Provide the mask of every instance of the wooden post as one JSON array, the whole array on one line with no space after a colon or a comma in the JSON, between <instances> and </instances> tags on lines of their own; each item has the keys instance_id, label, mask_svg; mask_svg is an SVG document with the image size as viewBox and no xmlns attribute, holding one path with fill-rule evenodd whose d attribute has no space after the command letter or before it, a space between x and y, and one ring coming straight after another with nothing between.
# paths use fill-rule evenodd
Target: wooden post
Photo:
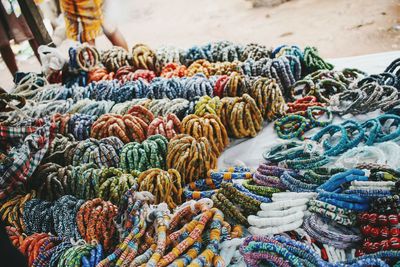
<instances>
[{"instance_id":1,"label":"wooden post","mask_svg":"<svg viewBox=\"0 0 400 267\"><path fill-rule=\"evenodd\" d=\"M44 24L40 13L34 1L35 0L18 0L19 6L20 4L21 11L35 39L39 45L47 45L55 47L54 42L53 44L52 39L46 29Z\"/></svg>"}]
</instances>

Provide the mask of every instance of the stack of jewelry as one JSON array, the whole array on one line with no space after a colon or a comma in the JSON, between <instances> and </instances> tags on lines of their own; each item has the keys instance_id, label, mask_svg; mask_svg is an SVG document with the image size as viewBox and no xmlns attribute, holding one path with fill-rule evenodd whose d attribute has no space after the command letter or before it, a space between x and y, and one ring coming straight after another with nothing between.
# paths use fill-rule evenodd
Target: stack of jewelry
<instances>
[{"instance_id":1,"label":"stack of jewelry","mask_svg":"<svg viewBox=\"0 0 400 267\"><path fill-rule=\"evenodd\" d=\"M251 226L248 230L251 234L272 235L294 230L300 227L303 223L304 211L307 211L307 202L317 194L313 193L301 193L284 192L273 194L272 203L261 203L261 211L257 212L257 215L252 215L248 216L248 221Z\"/></svg>"}]
</instances>

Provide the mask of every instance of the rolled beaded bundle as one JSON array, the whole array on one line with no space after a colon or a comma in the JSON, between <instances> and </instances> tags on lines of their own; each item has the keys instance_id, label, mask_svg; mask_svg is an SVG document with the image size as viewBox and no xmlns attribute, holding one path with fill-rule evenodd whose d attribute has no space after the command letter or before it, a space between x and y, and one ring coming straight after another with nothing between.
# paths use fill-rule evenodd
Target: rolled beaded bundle
<instances>
[{"instance_id":1,"label":"rolled beaded bundle","mask_svg":"<svg viewBox=\"0 0 400 267\"><path fill-rule=\"evenodd\" d=\"M178 117L174 114L173 113L169 113L164 117L159 116L152 121L149 125L147 133L147 137L159 134L164 136L168 139L172 139L175 135L180 133L181 123L181 122Z\"/></svg>"},{"instance_id":2,"label":"rolled beaded bundle","mask_svg":"<svg viewBox=\"0 0 400 267\"><path fill-rule=\"evenodd\" d=\"M148 191L154 195L154 203L157 204L164 202L168 205L169 208L173 209L182 203L182 186L180 173L173 169L170 169L166 171L159 169L155 168L151 168L141 173L138 177L137 182L139 186L138 189L140 191Z\"/></svg>"},{"instance_id":3,"label":"rolled beaded bundle","mask_svg":"<svg viewBox=\"0 0 400 267\"><path fill-rule=\"evenodd\" d=\"M135 172L132 172L132 174L127 173L123 173L123 171L116 168L113 167L109 168L103 168L99 174L99 179L98 183L95 187L96 197L100 198L104 200L109 201L116 205L119 205L124 194L128 190L133 187L137 187L137 182L135 178L139 175Z\"/></svg>"},{"instance_id":4,"label":"rolled beaded bundle","mask_svg":"<svg viewBox=\"0 0 400 267\"><path fill-rule=\"evenodd\" d=\"M242 75L237 72L233 72L228 76L221 76L218 81L217 79L216 85L214 89L214 94L215 96L224 97L228 97L226 96L232 97L241 96L244 94L249 94L250 89L251 85L250 84L250 80L248 76ZM221 79L223 79L223 81L221 82L217 82Z\"/></svg>"},{"instance_id":5,"label":"rolled beaded bundle","mask_svg":"<svg viewBox=\"0 0 400 267\"><path fill-rule=\"evenodd\" d=\"M1 204L0 215L3 221L10 225L19 233L25 232L25 226L23 218L24 207L27 202L32 199L36 197L36 192L34 191L25 195L18 195Z\"/></svg>"},{"instance_id":6,"label":"rolled beaded bundle","mask_svg":"<svg viewBox=\"0 0 400 267\"><path fill-rule=\"evenodd\" d=\"M202 137L206 137L212 147L213 151L216 156L219 156L228 145L229 141L226 129L219 118L215 115L211 114L207 114L201 117L193 114L187 116L182 120L181 127L181 133L193 136L196 140Z\"/></svg>"},{"instance_id":7,"label":"rolled beaded bundle","mask_svg":"<svg viewBox=\"0 0 400 267\"><path fill-rule=\"evenodd\" d=\"M116 72L119 68L126 66L130 66L131 65L132 57L125 49L117 46L113 46L112 48L106 50L101 53L101 60L102 64L106 67L108 71L112 72Z\"/></svg>"},{"instance_id":8,"label":"rolled beaded bundle","mask_svg":"<svg viewBox=\"0 0 400 267\"><path fill-rule=\"evenodd\" d=\"M103 247L106 251L110 250L113 246L116 232L116 228L113 222L114 217L117 216L118 208L109 201L105 201L99 198L95 198L84 203L80 208L76 216L76 220L79 232L83 239L89 242L95 240L104 246Z\"/></svg>"},{"instance_id":9,"label":"rolled beaded bundle","mask_svg":"<svg viewBox=\"0 0 400 267\"><path fill-rule=\"evenodd\" d=\"M19 249L23 256L27 257L29 266L32 266L33 262L36 257L37 254L40 247L49 237L49 235L45 233L36 233L34 234L29 236L23 240L19 248Z\"/></svg>"},{"instance_id":10,"label":"rolled beaded bundle","mask_svg":"<svg viewBox=\"0 0 400 267\"><path fill-rule=\"evenodd\" d=\"M151 168L157 168L166 169L166 158L167 154L168 140L164 136L160 135L153 135L141 143L134 142L126 144L122 149L120 153L120 165L123 170L128 171L144 171Z\"/></svg>"},{"instance_id":11,"label":"rolled beaded bundle","mask_svg":"<svg viewBox=\"0 0 400 267\"><path fill-rule=\"evenodd\" d=\"M221 100L219 97L202 96L196 104L195 108L195 112L194 114L198 116L202 116L206 114L213 114L217 115L222 105Z\"/></svg>"},{"instance_id":12,"label":"rolled beaded bundle","mask_svg":"<svg viewBox=\"0 0 400 267\"><path fill-rule=\"evenodd\" d=\"M97 262L98 264L103 257L102 246L98 244L97 246L92 244L84 243L69 248L64 251L60 257L58 261L58 266L66 266L71 267L76 266L82 264L82 266L96 266Z\"/></svg>"},{"instance_id":13,"label":"rolled beaded bundle","mask_svg":"<svg viewBox=\"0 0 400 267\"><path fill-rule=\"evenodd\" d=\"M141 69L150 70L154 72L154 73L158 75L160 73L161 69L160 64L154 51L146 45L142 44L136 44L132 49L132 66L136 69Z\"/></svg>"},{"instance_id":14,"label":"rolled beaded bundle","mask_svg":"<svg viewBox=\"0 0 400 267\"><path fill-rule=\"evenodd\" d=\"M49 162L49 163L42 164L37 168L35 172L32 176L29 182L30 186L36 190L38 197L45 200L52 201L59 199L60 197L70 193L68 189L68 184L72 176L72 166L62 167L58 164Z\"/></svg>"},{"instance_id":15,"label":"rolled beaded bundle","mask_svg":"<svg viewBox=\"0 0 400 267\"><path fill-rule=\"evenodd\" d=\"M187 75L187 69L185 65L180 65L177 63L172 63L169 63L163 66L160 76L161 77L167 78L178 77L183 77Z\"/></svg>"},{"instance_id":16,"label":"rolled beaded bundle","mask_svg":"<svg viewBox=\"0 0 400 267\"><path fill-rule=\"evenodd\" d=\"M94 81L107 80L113 80L114 78L115 73L113 72L111 72L109 73L106 68L98 67L97 67L93 69L88 73L88 81L89 83Z\"/></svg>"},{"instance_id":17,"label":"rolled beaded bundle","mask_svg":"<svg viewBox=\"0 0 400 267\"><path fill-rule=\"evenodd\" d=\"M98 140L91 138L84 141L79 142L75 149L71 150L71 154L69 158L70 163L75 166L86 163L93 163L100 167L116 167L119 163L119 153L123 146L122 141L116 137L112 136Z\"/></svg>"},{"instance_id":18,"label":"rolled beaded bundle","mask_svg":"<svg viewBox=\"0 0 400 267\"><path fill-rule=\"evenodd\" d=\"M267 58L263 58L258 60L254 60L250 59L243 62L242 66L243 74L251 76L260 76L265 77L271 79L275 79L281 89L284 96L286 100L292 98L292 87L301 77L301 62L297 57L289 55L285 55L278 58L271 59Z\"/></svg>"},{"instance_id":19,"label":"rolled beaded bundle","mask_svg":"<svg viewBox=\"0 0 400 267\"><path fill-rule=\"evenodd\" d=\"M286 112L286 103L281 91L278 85L274 79L262 78L257 78L254 82L251 89L250 94L256 102L257 106L260 110L264 119L271 121L279 117L283 116Z\"/></svg>"},{"instance_id":20,"label":"rolled beaded bundle","mask_svg":"<svg viewBox=\"0 0 400 267\"><path fill-rule=\"evenodd\" d=\"M116 80L117 79L123 84L127 83L129 81L135 81L141 79L148 82L149 84L156 76L156 75L153 71L144 69L139 69L135 70L133 67L127 66L125 67L119 68L115 75Z\"/></svg>"},{"instance_id":21,"label":"rolled beaded bundle","mask_svg":"<svg viewBox=\"0 0 400 267\"><path fill-rule=\"evenodd\" d=\"M126 115L107 114L103 115L97 120L93 124L91 130L91 137L99 139L111 136L117 136L122 142L127 143L134 141L141 142L145 140L147 135L147 131L149 127L149 124L154 120L154 115L150 111L145 108L141 106L133 106Z\"/></svg>"},{"instance_id":22,"label":"rolled beaded bundle","mask_svg":"<svg viewBox=\"0 0 400 267\"><path fill-rule=\"evenodd\" d=\"M76 47L71 47L68 52L70 57L69 64L69 68L72 69L78 69L84 71L89 71L97 65L100 60L101 57L99 53L95 47L87 45L88 44L81 44L83 45L79 45Z\"/></svg>"},{"instance_id":23,"label":"rolled beaded bundle","mask_svg":"<svg viewBox=\"0 0 400 267\"><path fill-rule=\"evenodd\" d=\"M225 127L231 136L237 138L252 137L256 136L261 129L262 125L262 115L255 102L253 98L246 94L241 97L225 97L221 99L221 107L218 114L220 118L222 123Z\"/></svg>"},{"instance_id":24,"label":"rolled beaded bundle","mask_svg":"<svg viewBox=\"0 0 400 267\"><path fill-rule=\"evenodd\" d=\"M229 217L241 224L248 226L246 216L259 210L261 202L249 196L235 188L233 186L231 183L222 183L220 188L216 194L214 194L211 198L213 201L215 206L222 210Z\"/></svg>"},{"instance_id":25,"label":"rolled beaded bundle","mask_svg":"<svg viewBox=\"0 0 400 267\"><path fill-rule=\"evenodd\" d=\"M186 184L201 178L202 177L206 177L208 170L214 169L216 165L217 157L209 141L205 137L201 137L197 140L192 136L185 134L180 134L172 138L168 144L167 165L168 168L176 169L181 174L182 180L182 184Z\"/></svg>"}]
</instances>

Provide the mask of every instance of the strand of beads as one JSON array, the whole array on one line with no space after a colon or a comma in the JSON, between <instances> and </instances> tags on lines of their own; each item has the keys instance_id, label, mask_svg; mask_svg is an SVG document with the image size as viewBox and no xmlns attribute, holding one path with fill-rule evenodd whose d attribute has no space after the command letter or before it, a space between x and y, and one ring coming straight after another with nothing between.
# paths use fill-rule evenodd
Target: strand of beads
<instances>
[{"instance_id":1,"label":"strand of beads","mask_svg":"<svg viewBox=\"0 0 400 267\"><path fill-rule=\"evenodd\" d=\"M164 136L160 135L153 135L141 143L134 142L126 144L122 149L120 155L120 165L123 170L130 171L136 170L139 171L144 171L151 168L157 168L166 169L166 163L168 140Z\"/></svg>"},{"instance_id":2,"label":"strand of beads","mask_svg":"<svg viewBox=\"0 0 400 267\"><path fill-rule=\"evenodd\" d=\"M248 216L248 221L251 226L248 230L252 234L257 234L268 235L281 233L294 230L300 227L303 223L304 212L307 208L307 204L310 199L315 196L315 193L287 193L277 193L273 194L273 202L269 203L263 203L260 205L261 211L257 212L257 215L252 215Z\"/></svg>"},{"instance_id":3,"label":"strand of beads","mask_svg":"<svg viewBox=\"0 0 400 267\"><path fill-rule=\"evenodd\" d=\"M89 242L96 240L103 246L106 251L110 250L113 246L115 240L116 228L113 222L114 217L116 216L118 211L117 207L110 202L109 201L105 201L99 198L95 198L97 199L90 200L84 203L80 208L77 214L76 219L79 232L83 239Z\"/></svg>"},{"instance_id":4,"label":"strand of beads","mask_svg":"<svg viewBox=\"0 0 400 267\"><path fill-rule=\"evenodd\" d=\"M256 136L261 129L262 125L262 115L255 102L253 98L246 94L241 97L225 97L221 99L221 107L218 114L220 118L222 123L225 127L230 135L236 138L252 137Z\"/></svg>"},{"instance_id":5,"label":"strand of beads","mask_svg":"<svg viewBox=\"0 0 400 267\"><path fill-rule=\"evenodd\" d=\"M224 126L216 115L209 114L199 117L193 114L184 118L181 125L181 132L192 136L196 139L203 137L207 138L216 156L219 156L225 148L229 143L227 132Z\"/></svg>"},{"instance_id":6,"label":"strand of beads","mask_svg":"<svg viewBox=\"0 0 400 267\"><path fill-rule=\"evenodd\" d=\"M148 191L154 195L154 203L157 204L164 202L167 203L169 208L173 209L182 203L182 191L181 176L176 170L172 169L165 171L156 168L152 168L145 171L141 173L138 177L137 181L139 185L139 191Z\"/></svg>"},{"instance_id":7,"label":"strand of beads","mask_svg":"<svg viewBox=\"0 0 400 267\"><path fill-rule=\"evenodd\" d=\"M119 68L126 66L130 66L130 63L132 59L131 56L124 48L116 46L114 46L111 48L106 50L101 53L101 60L102 64L106 67L108 71L112 72L116 72Z\"/></svg>"},{"instance_id":8,"label":"strand of beads","mask_svg":"<svg viewBox=\"0 0 400 267\"><path fill-rule=\"evenodd\" d=\"M237 179L250 179L252 174L249 168L243 167L230 167L225 169L212 170L208 171L207 178L203 179L199 179L186 185L183 192L187 200L188 199L193 199L197 200L203 198L210 198L213 194L217 192L223 182L231 182Z\"/></svg>"},{"instance_id":9,"label":"strand of beads","mask_svg":"<svg viewBox=\"0 0 400 267\"><path fill-rule=\"evenodd\" d=\"M212 200L214 201L214 205L219 208L224 212L231 218L240 223L246 225L248 225L246 218L247 215L257 212L260 208L261 202L240 191L234 187L231 183L222 183L221 188L216 194L212 196Z\"/></svg>"},{"instance_id":10,"label":"strand of beads","mask_svg":"<svg viewBox=\"0 0 400 267\"><path fill-rule=\"evenodd\" d=\"M283 139L291 139L296 137L300 139L304 139L304 133L309 130L315 127L324 127L328 125L332 122L333 118L332 112L327 108L316 106L312 106L314 107L309 107L306 111L289 114L275 121L274 127L277 132L278 136ZM321 121L316 117L318 116L322 117L326 113L326 120Z\"/></svg>"},{"instance_id":11,"label":"strand of beads","mask_svg":"<svg viewBox=\"0 0 400 267\"><path fill-rule=\"evenodd\" d=\"M172 138L168 144L167 165L168 168L176 169L182 175L182 184L186 184L196 180L202 177L206 177L208 170L215 168L217 159L217 157L214 152L211 145L208 140L204 137L197 139L189 135L184 134L180 134Z\"/></svg>"}]
</instances>

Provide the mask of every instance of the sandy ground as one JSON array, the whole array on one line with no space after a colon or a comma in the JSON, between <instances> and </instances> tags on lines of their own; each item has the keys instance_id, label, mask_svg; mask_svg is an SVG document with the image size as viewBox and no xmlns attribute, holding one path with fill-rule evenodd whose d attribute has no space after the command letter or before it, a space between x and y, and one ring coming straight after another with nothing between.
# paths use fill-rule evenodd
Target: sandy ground
<instances>
[{"instance_id":1,"label":"sandy ground","mask_svg":"<svg viewBox=\"0 0 400 267\"><path fill-rule=\"evenodd\" d=\"M146 43L155 48L165 44L179 46L185 48L195 44L204 44L211 41L228 40L241 43L256 42L272 47L282 44L296 44L302 47L308 45L316 46L324 57L334 58L395 50L400 50L400 30L393 26L400 24L400 0L294 0L272 8L252 8L250 1L242 0L137 0L111 0L108 5L106 13L108 18L117 24L131 46L136 43ZM34 57L19 63L21 71L38 71L39 65ZM0 86L8 88L12 85L11 76L3 64L0 68ZM106 48L112 45L103 36L98 38L97 42L98 48ZM68 46L67 42L61 46L65 50Z\"/></svg>"}]
</instances>

